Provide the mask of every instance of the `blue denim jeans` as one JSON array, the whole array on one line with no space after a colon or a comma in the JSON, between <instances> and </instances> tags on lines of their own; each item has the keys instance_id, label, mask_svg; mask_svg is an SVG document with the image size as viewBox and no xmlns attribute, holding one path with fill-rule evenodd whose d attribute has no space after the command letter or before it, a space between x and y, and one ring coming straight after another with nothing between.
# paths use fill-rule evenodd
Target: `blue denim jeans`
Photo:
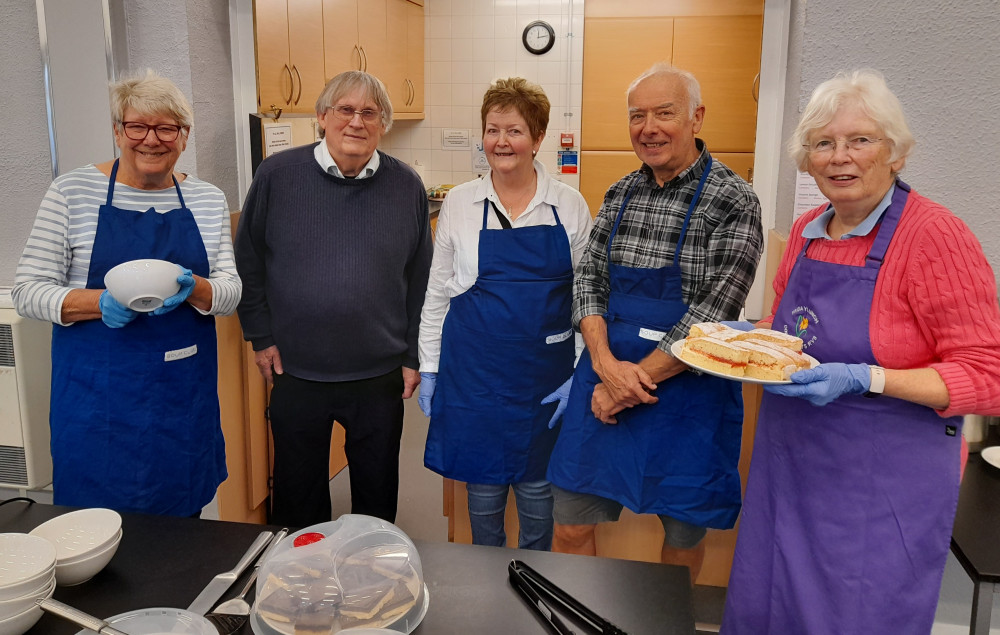
<instances>
[{"instance_id":1,"label":"blue denim jeans","mask_svg":"<svg viewBox=\"0 0 1000 635\"><path fill-rule=\"evenodd\" d=\"M546 551L550 550L553 533L553 499L548 480L508 484L467 484L469 513L474 544L493 546L506 546L505 513L509 489L513 486L520 528L518 544L519 548Z\"/></svg>"}]
</instances>

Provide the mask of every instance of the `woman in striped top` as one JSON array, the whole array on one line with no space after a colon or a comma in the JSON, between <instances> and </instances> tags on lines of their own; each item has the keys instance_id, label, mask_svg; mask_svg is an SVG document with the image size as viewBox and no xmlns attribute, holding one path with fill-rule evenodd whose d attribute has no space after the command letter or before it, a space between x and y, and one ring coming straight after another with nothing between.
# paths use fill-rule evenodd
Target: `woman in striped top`
<instances>
[{"instance_id":1,"label":"woman in striped top","mask_svg":"<svg viewBox=\"0 0 1000 635\"><path fill-rule=\"evenodd\" d=\"M173 170L190 134L193 111L175 84L149 70L145 76L117 81L111 89L113 131L121 159L80 168L56 178L43 199L18 267L12 297L20 315L54 322L51 415L54 499L57 504L107 507L127 511L189 516L198 514L226 476L224 446L219 417L214 316L233 313L242 293L233 258L228 208L223 193L214 186ZM181 266L180 290L152 312L142 314L120 303L105 290L104 275L117 264L143 258L167 260Z\"/></svg>"}]
</instances>

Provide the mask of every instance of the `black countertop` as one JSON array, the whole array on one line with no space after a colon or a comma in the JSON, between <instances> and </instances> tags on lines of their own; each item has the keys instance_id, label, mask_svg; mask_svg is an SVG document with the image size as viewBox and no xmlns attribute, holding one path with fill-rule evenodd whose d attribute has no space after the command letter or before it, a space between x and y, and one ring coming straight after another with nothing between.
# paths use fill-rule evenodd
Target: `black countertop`
<instances>
[{"instance_id":1,"label":"black countertop","mask_svg":"<svg viewBox=\"0 0 1000 635\"><path fill-rule=\"evenodd\" d=\"M442 635L473 633L480 635L539 635L549 632L507 582L507 565L513 557L523 561L608 620L632 635L694 634L691 593L687 568L622 560L447 543L416 542L430 599L428 613L413 635ZM57 587L54 598L100 618L136 609L158 607L186 607L215 574L231 569L250 543L266 527L241 523L123 514L123 538L117 553L107 567L91 580L75 587ZM13 502L0 506L0 532L26 532L50 518L71 509L48 505ZM80 628L47 614L28 633L32 635L71 635ZM233 596L241 587L242 577L225 597ZM252 632L248 624L241 633Z\"/></svg>"},{"instance_id":2,"label":"black countertop","mask_svg":"<svg viewBox=\"0 0 1000 635\"><path fill-rule=\"evenodd\" d=\"M1000 470L988 464L977 452L970 455L962 482L951 542L952 551L969 575L975 580L996 583L1000 583L1000 542L997 537L1000 532Z\"/></svg>"}]
</instances>

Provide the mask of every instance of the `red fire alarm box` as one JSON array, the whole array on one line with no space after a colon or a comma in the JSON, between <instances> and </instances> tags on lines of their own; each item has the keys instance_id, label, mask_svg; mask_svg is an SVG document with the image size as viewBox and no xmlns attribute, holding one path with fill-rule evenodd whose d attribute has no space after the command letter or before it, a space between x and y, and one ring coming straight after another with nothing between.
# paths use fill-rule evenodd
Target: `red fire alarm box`
<instances>
[{"instance_id":1,"label":"red fire alarm box","mask_svg":"<svg viewBox=\"0 0 1000 635\"><path fill-rule=\"evenodd\" d=\"M560 143L561 147L574 147L574 137L573 133L561 133L560 138Z\"/></svg>"}]
</instances>

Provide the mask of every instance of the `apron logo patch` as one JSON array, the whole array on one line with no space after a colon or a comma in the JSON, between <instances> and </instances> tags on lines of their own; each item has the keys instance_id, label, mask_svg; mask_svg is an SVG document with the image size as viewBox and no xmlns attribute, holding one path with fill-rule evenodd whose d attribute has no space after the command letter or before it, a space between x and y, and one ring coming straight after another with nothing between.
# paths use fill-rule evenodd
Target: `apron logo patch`
<instances>
[{"instance_id":1,"label":"apron logo patch","mask_svg":"<svg viewBox=\"0 0 1000 635\"><path fill-rule=\"evenodd\" d=\"M947 425L945 428L946 435L950 437L952 437L956 436L957 432L957 427L952 425Z\"/></svg>"},{"instance_id":2,"label":"apron logo patch","mask_svg":"<svg viewBox=\"0 0 1000 635\"><path fill-rule=\"evenodd\" d=\"M807 348L817 341L817 337L810 334L808 330L811 325L818 325L821 321L816 314L811 308L804 306L798 306L792 312L793 322L792 331L794 332L789 333L789 326L785 325L782 330L787 334L791 334L803 340L803 349Z\"/></svg>"},{"instance_id":3,"label":"apron logo patch","mask_svg":"<svg viewBox=\"0 0 1000 635\"><path fill-rule=\"evenodd\" d=\"M553 335L547 336L545 342L546 344L550 344L562 342L570 338L573 334L573 329L570 329L565 332Z\"/></svg>"},{"instance_id":4,"label":"apron logo patch","mask_svg":"<svg viewBox=\"0 0 1000 635\"><path fill-rule=\"evenodd\" d=\"M164 362L168 362L175 361L193 356L197 353L197 345L193 345L182 349L179 349L168 351L164 354Z\"/></svg>"},{"instance_id":5,"label":"apron logo patch","mask_svg":"<svg viewBox=\"0 0 1000 635\"><path fill-rule=\"evenodd\" d=\"M666 334L666 332L657 331L650 329L644 328L640 328L638 335L640 338L652 341L656 341L659 342Z\"/></svg>"}]
</instances>

